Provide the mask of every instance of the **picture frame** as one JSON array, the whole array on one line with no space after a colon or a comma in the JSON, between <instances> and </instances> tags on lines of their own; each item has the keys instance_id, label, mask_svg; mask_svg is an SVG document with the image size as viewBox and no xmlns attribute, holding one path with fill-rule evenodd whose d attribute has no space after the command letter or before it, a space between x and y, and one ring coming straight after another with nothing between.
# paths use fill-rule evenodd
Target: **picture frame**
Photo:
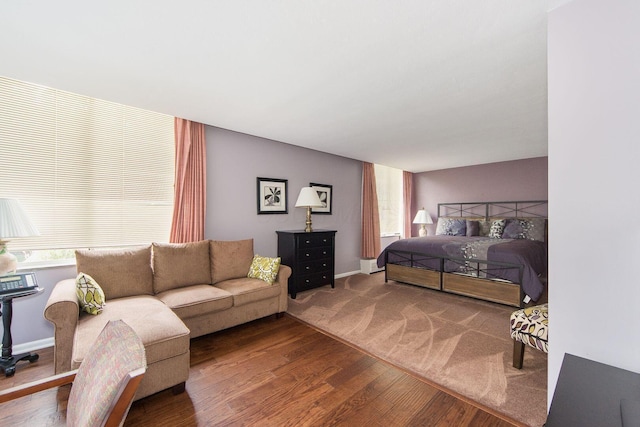
<instances>
[{"instance_id":1,"label":"picture frame","mask_svg":"<svg viewBox=\"0 0 640 427\"><path fill-rule=\"evenodd\" d=\"M287 188L288 180L284 179L257 177L257 214L288 214L288 193Z\"/></svg>"},{"instance_id":2,"label":"picture frame","mask_svg":"<svg viewBox=\"0 0 640 427\"><path fill-rule=\"evenodd\" d=\"M310 183L310 187L317 191L319 198L323 202L324 206L319 208L313 207L311 212L314 214L323 214L332 215L332 185L323 184L315 183Z\"/></svg>"}]
</instances>

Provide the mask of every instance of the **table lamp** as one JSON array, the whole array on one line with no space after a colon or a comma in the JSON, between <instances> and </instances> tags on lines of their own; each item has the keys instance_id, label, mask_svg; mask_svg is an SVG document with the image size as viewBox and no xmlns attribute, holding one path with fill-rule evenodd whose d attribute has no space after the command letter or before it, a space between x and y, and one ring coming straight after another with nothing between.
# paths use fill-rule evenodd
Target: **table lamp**
<instances>
[{"instance_id":1,"label":"table lamp","mask_svg":"<svg viewBox=\"0 0 640 427\"><path fill-rule=\"evenodd\" d=\"M9 252L7 245L9 239L35 236L40 234L34 224L32 223L18 200L7 198L0 198L0 275L15 272L17 268L17 258Z\"/></svg>"},{"instance_id":2,"label":"table lamp","mask_svg":"<svg viewBox=\"0 0 640 427\"><path fill-rule=\"evenodd\" d=\"M295 207L302 207L307 208L306 217L306 225L305 232L312 232L311 207L322 207L323 205L316 191L311 187L303 187L300 192L298 198L296 202Z\"/></svg>"},{"instance_id":3,"label":"table lamp","mask_svg":"<svg viewBox=\"0 0 640 427\"><path fill-rule=\"evenodd\" d=\"M428 224L433 224L432 218L428 212L422 207L417 213L413 221L414 224L420 224L419 235L421 237L427 236L427 231L425 225Z\"/></svg>"}]
</instances>

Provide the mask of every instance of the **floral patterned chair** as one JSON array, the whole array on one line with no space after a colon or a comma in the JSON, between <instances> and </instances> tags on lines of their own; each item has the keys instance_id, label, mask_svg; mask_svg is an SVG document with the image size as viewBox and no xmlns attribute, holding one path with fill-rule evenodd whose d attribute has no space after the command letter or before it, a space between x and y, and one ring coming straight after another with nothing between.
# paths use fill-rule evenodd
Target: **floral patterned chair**
<instances>
[{"instance_id":1,"label":"floral patterned chair","mask_svg":"<svg viewBox=\"0 0 640 427\"><path fill-rule=\"evenodd\" d=\"M525 308L513 312L510 317L511 336L514 340L513 359L513 366L518 369L521 369L523 365L524 351L525 344L548 354L548 304L544 304Z\"/></svg>"},{"instance_id":2,"label":"floral patterned chair","mask_svg":"<svg viewBox=\"0 0 640 427\"><path fill-rule=\"evenodd\" d=\"M67 406L66 421L68 426L120 426L128 413L135 393L146 370L146 358L143 344L131 327L121 320L111 320L104 328L78 369L41 380L19 386L0 392L0 403L15 399L51 388L73 383L71 389Z\"/></svg>"}]
</instances>

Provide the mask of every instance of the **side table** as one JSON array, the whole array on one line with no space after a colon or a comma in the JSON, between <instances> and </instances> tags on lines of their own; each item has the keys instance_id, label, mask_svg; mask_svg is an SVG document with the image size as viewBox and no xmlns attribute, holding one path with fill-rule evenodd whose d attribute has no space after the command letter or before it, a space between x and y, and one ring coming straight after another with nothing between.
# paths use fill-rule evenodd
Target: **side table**
<instances>
[{"instance_id":1,"label":"side table","mask_svg":"<svg viewBox=\"0 0 640 427\"><path fill-rule=\"evenodd\" d=\"M15 355L12 354L12 338L11 333L12 311L12 305L13 299L18 298L25 297L41 293L45 289L37 287L33 289L16 291L15 293L5 294L0 296L0 302L2 305L2 320L4 331L2 343L2 351L0 359L0 369L4 372L6 377L10 377L15 374L16 364L20 361L27 360L32 363L38 360L39 355L34 353L23 353Z\"/></svg>"}]
</instances>

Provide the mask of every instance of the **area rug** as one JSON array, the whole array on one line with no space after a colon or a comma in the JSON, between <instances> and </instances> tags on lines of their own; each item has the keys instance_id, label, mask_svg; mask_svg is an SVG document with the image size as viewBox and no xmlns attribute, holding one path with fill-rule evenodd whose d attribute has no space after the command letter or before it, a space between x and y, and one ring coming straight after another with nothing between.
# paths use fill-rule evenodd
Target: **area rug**
<instances>
[{"instance_id":1,"label":"area rug","mask_svg":"<svg viewBox=\"0 0 640 427\"><path fill-rule=\"evenodd\" d=\"M326 286L297 294L297 299L289 299L288 313L301 320L443 388L506 416L525 425L542 426L546 420L547 354L527 347L522 371L512 367L513 342L509 334L509 317L514 308L394 282L384 283L384 272L370 275L358 274L336 280L335 289Z\"/></svg>"}]
</instances>

